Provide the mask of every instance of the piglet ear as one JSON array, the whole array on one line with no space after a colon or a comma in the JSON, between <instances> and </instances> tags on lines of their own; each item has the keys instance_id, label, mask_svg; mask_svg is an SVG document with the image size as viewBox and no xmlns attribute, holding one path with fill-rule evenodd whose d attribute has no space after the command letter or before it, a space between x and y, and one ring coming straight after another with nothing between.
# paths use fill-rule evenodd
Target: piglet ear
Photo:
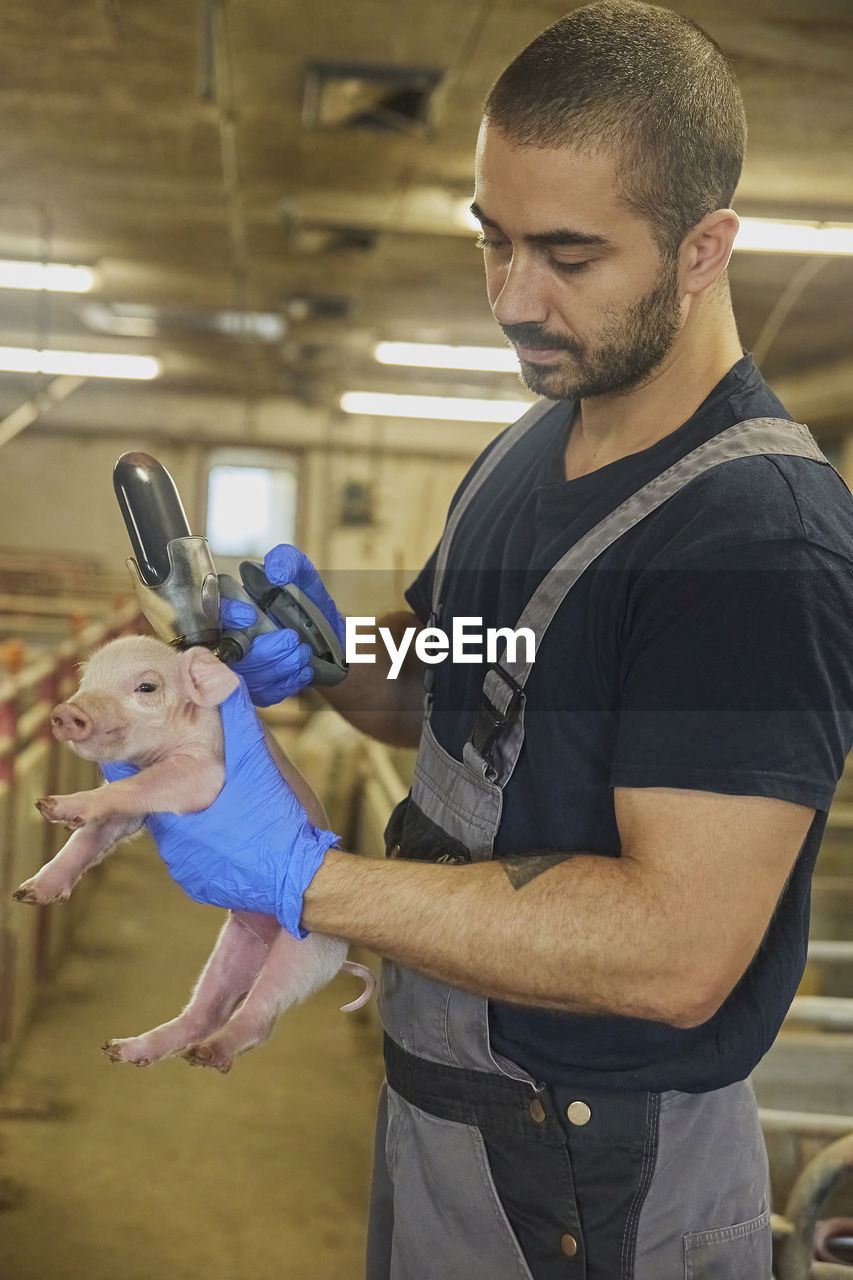
<instances>
[{"instance_id":1,"label":"piglet ear","mask_svg":"<svg viewBox=\"0 0 853 1280\"><path fill-rule=\"evenodd\" d=\"M181 654L186 693L190 700L199 706L208 707L218 706L239 686L239 677L206 648L194 647Z\"/></svg>"}]
</instances>

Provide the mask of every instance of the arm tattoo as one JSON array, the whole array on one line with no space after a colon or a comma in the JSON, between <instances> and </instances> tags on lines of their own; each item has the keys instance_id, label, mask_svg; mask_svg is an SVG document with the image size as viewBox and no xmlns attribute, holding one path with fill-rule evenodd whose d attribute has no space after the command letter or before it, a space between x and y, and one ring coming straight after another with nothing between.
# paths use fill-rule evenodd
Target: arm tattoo
<instances>
[{"instance_id":1,"label":"arm tattoo","mask_svg":"<svg viewBox=\"0 0 853 1280\"><path fill-rule=\"evenodd\" d=\"M572 853L557 853L555 854L511 855L499 860L500 864L516 892L531 881L544 873L554 866L570 860L579 855Z\"/></svg>"}]
</instances>

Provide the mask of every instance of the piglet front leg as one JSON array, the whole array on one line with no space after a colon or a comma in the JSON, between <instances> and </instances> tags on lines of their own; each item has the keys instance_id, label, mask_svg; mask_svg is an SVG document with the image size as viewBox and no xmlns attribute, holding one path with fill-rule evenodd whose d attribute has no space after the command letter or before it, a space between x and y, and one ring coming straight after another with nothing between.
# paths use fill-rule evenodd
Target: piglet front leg
<instances>
[{"instance_id":1,"label":"piglet front leg","mask_svg":"<svg viewBox=\"0 0 853 1280\"><path fill-rule=\"evenodd\" d=\"M12 895L13 899L29 904L39 905L68 899L74 886L88 868L98 862L122 840L138 831L142 824L141 818L111 818L75 831L60 851L32 877L22 883Z\"/></svg>"},{"instance_id":2,"label":"piglet front leg","mask_svg":"<svg viewBox=\"0 0 853 1280\"><path fill-rule=\"evenodd\" d=\"M104 784L95 790L64 795L42 797L36 801L36 806L43 817L48 821L54 823L62 823L74 830L104 821L108 814L108 810L103 794L109 784Z\"/></svg>"},{"instance_id":3,"label":"piglet front leg","mask_svg":"<svg viewBox=\"0 0 853 1280\"><path fill-rule=\"evenodd\" d=\"M185 813L201 811L214 801L222 785L222 765L215 757L186 753L152 764L137 774L101 786L91 791L43 797L35 803L47 821L65 823L75 829L112 817L164 812Z\"/></svg>"}]
</instances>

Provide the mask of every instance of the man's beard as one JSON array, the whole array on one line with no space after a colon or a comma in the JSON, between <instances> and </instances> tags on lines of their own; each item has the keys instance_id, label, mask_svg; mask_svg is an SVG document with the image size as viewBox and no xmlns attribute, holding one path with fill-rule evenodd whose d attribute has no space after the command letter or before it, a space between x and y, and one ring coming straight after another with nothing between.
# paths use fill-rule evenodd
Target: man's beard
<instances>
[{"instance_id":1,"label":"man's beard","mask_svg":"<svg viewBox=\"0 0 853 1280\"><path fill-rule=\"evenodd\" d=\"M520 378L530 390L551 399L587 398L625 392L643 383L669 352L681 326L681 316L676 263L665 263L650 291L628 307L622 314L611 318L596 335L594 347L563 337L551 336L537 325L525 324L500 326L510 341L525 346L565 350L571 354L571 366L539 365L522 361Z\"/></svg>"}]
</instances>

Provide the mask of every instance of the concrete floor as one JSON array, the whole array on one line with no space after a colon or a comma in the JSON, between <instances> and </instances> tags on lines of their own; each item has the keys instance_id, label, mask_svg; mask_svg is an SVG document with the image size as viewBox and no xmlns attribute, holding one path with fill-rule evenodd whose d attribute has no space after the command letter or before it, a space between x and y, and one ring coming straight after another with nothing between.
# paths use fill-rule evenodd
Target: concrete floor
<instances>
[{"instance_id":1,"label":"concrete floor","mask_svg":"<svg viewBox=\"0 0 853 1280\"><path fill-rule=\"evenodd\" d=\"M186 999L218 932L223 912L194 904L172 883L152 847L141 840L118 851L104 870L61 971L43 997L11 1072L0 1083L0 1177L20 1185L20 1201L0 1210L0 1279L7 1280L194 1280L203 1275L212 1280L356 1280L362 1273L365 1210L375 1097L382 1075L377 1025L371 1010L345 1016L336 1010L359 990L353 978L341 976L304 1006L286 1013L268 1044L241 1056L227 1077L172 1059L145 1069L109 1063L98 1047L106 1038L136 1033L175 1015ZM52 1113L42 1118L9 1115L18 1106L47 1105Z\"/></svg>"}]
</instances>

